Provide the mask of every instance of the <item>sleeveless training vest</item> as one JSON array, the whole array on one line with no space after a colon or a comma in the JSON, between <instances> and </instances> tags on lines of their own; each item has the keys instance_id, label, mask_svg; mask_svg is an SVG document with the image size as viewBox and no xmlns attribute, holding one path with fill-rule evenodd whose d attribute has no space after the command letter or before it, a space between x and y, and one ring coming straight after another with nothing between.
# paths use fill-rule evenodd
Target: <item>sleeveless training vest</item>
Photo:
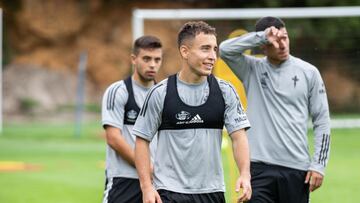
<instances>
[{"instance_id":1,"label":"sleeveless training vest","mask_svg":"<svg viewBox=\"0 0 360 203\"><path fill-rule=\"evenodd\" d=\"M126 88L128 92L128 98L127 102L125 106L124 117L124 124L129 125L134 125L138 115L140 111L140 109L136 103L132 86L132 81L131 76L124 80L124 81Z\"/></svg>"},{"instance_id":2,"label":"sleeveless training vest","mask_svg":"<svg viewBox=\"0 0 360 203\"><path fill-rule=\"evenodd\" d=\"M198 106L191 106L184 103L179 96L177 88L177 79L176 75L173 75L168 78L167 88L166 93L162 115L162 122L158 130L165 130L170 129L174 130L179 129L191 129L198 128L219 129L223 129L224 122L225 102L221 91L218 83L215 77L212 74L207 77L207 79L209 86L209 95L205 103Z\"/></svg>"}]
</instances>

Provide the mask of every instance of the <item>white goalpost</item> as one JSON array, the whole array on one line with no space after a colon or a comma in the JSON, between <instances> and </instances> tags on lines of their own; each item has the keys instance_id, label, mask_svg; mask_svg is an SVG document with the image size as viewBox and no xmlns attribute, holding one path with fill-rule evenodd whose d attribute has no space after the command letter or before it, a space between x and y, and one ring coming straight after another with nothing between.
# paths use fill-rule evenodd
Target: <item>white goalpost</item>
<instances>
[{"instance_id":1,"label":"white goalpost","mask_svg":"<svg viewBox=\"0 0 360 203\"><path fill-rule=\"evenodd\" d=\"M348 17L360 17L360 6L348 6L346 7L329 7L285 8L265 8L243 9L134 9L132 15L132 31L133 41L144 34L144 26L145 20L234 20L257 19L266 16L275 16L288 19L313 18L325 18ZM331 122L332 128L347 128L360 127L360 119L332 119Z\"/></svg>"},{"instance_id":2,"label":"white goalpost","mask_svg":"<svg viewBox=\"0 0 360 203\"><path fill-rule=\"evenodd\" d=\"M132 25L133 41L144 34L144 20L220 20L231 20L252 19L256 19L265 16L275 16L283 18L320 18L343 17L355 17L360 16L360 6L356 6L352 7L323 7L301 8L268 8L246 9L134 9L132 15Z\"/></svg>"},{"instance_id":3,"label":"white goalpost","mask_svg":"<svg viewBox=\"0 0 360 203\"><path fill-rule=\"evenodd\" d=\"M0 10L0 135L2 134L3 130L3 97L2 92L3 94L3 70L2 63L3 65L2 57L3 53L2 51L3 33L3 28L2 30L3 24L3 13L1 7Z\"/></svg>"}]
</instances>

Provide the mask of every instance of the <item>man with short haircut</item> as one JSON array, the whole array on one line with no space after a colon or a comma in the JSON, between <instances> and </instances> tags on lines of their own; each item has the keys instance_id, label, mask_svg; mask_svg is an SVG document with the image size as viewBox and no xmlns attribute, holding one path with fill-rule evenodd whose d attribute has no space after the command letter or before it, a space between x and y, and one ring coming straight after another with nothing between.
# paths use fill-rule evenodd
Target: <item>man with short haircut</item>
<instances>
[{"instance_id":1,"label":"man with short haircut","mask_svg":"<svg viewBox=\"0 0 360 203\"><path fill-rule=\"evenodd\" d=\"M251 170L253 194L250 203L309 203L309 193L315 190L321 186L330 151L330 124L329 111L325 87L320 74L316 67L289 54L290 48L288 34L283 21L275 17L265 17L258 20L255 26L257 32L252 32L245 35L224 41L220 46L220 55L244 85L248 101L247 113L253 127L248 131L251 159ZM315 138L314 155L312 160L309 153L307 132L308 126L309 112L313 122ZM245 55L244 51L256 47L261 47L267 57L261 58Z\"/></svg>"},{"instance_id":2,"label":"man with short haircut","mask_svg":"<svg viewBox=\"0 0 360 203\"><path fill-rule=\"evenodd\" d=\"M146 95L151 87L155 84L154 80L162 62L162 45L159 39L153 36L144 36L137 39L134 44L131 56L131 60L134 71L132 75L126 79L114 83L107 88L103 97L102 108L102 124L106 132L107 147L106 156L106 187L105 189L103 203L142 203L142 195L136 170L134 161L135 155L134 151L135 139L131 132L140 110L144 102ZM151 144L151 149L155 151L156 143L156 139Z\"/></svg>"},{"instance_id":3,"label":"man with short haircut","mask_svg":"<svg viewBox=\"0 0 360 203\"><path fill-rule=\"evenodd\" d=\"M224 81L214 77L211 73L217 58L217 43L215 29L204 22L188 22L181 28L178 37L178 46L182 61L182 66L180 72L159 83L150 90L133 130L136 136L135 159L137 169L143 194L143 202L150 203L170 203L174 202L183 203L189 202L194 203L220 203L225 202L224 194L225 188L221 154L221 147L223 126L225 126L232 140L233 151L236 163L240 172L240 176L235 187L238 192L243 187L243 193L239 195L239 201L248 200L251 196L248 143L245 131L250 126L237 94L232 85ZM158 132L158 143L154 163L154 174L152 183L150 162L149 143L155 136Z\"/></svg>"}]
</instances>

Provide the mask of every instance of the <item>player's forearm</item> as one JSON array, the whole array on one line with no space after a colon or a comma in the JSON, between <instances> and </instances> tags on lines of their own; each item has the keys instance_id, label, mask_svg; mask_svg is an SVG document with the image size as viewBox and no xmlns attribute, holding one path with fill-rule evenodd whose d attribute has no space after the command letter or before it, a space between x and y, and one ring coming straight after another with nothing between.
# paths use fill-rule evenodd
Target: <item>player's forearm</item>
<instances>
[{"instance_id":1,"label":"player's forearm","mask_svg":"<svg viewBox=\"0 0 360 203\"><path fill-rule=\"evenodd\" d=\"M311 113L313 120L314 142L314 153L311 165L309 169L310 170L316 171L324 175L324 171L326 166L329 159L330 151L330 119L328 106L327 101L325 95L318 95L317 98L316 95L311 98Z\"/></svg>"},{"instance_id":2,"label":"player's forearm","mask_svg":"<svg viewBox=\"0 0 360 203\"><path fill-rule=\"evenodd\" d=\"M330 145L331 141L330 132L330 128L328 124L322 124L324 125L319 125L314 127L314 152L313 159L311 165L309 169L310 170L316 171L324 175L325 168L328 162L330 155Z\"/></svg>"},{"instance_id":3,"label":"player's forearm","mask_svg":"<svg viewBox=\"0 0 360 203\"><path fill-rule=\"evenodd\" d=\"M116 128L107 128L106 131L106 138L107 142L111 147L113 149L117 152L118 156L119 155L131 165L135 167L135 156L134 149L127 143L125 139L122 135L120 130Z\"/></svg>"},{"instance_id":4,"label":"player's forearm","mask_svg":"<svg viewBox=\"0 0 360 203\"><path fill-rule=\"evenodd\" d=\"M250 177L250 163L249 148L245 130L240 130L235 132L231 135L232 139L232 142L234 158L238 167L241 176L246 176Z\"/></svg>"},{"instance_id":5,"label":"player's forearm","mask_svg":"<svg viewBox=\"0 0 360 203\"><path fill-rule=\"evenodd\" d=\"M241 56L244 51L261 45L267 43L264 32L252 32L243 35L239 37L232 38L222 42L219 47L220 53L221 58L231 58L231 56Z\"/></svg>"},{"instance_id":6,"label":"player's forearm","mask_svg":"<svg viewBox=\"0 0 360 203\"><path fill-rule=\"evenodd\" d=\"M258 46L263 43L266 43L265 36L262 34L261 36L254 32L250 33L244 35L240 37L229 39L221 43L219 47L220 51L220 56L238 78L243 82L245 82L249 75L251 68L256 64L256 60L252 57L247 56L243 54L244 51L254 47Z\"/></svg>"},{"instance_id":7,"label":"player's forearm","mask_svg":"<svg viewBox=\"0 0 360 203\"><path fill-rule=\"evenodd\" d=\"M137 172L138 172L141 189L144 190L150 187L152 187L151 176L150 157L149 142L141 138L137 137L136 139L135 150L135 161Z\"/></svg>"}]
</instances>

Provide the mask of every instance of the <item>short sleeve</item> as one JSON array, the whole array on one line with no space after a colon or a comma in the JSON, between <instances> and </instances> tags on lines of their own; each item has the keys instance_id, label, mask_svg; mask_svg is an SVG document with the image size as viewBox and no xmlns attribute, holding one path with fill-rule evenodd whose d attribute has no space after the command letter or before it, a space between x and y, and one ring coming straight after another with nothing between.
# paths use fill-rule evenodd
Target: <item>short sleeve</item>
<instances>
[{"instance_id":1,"label":"short sleeve","mask_svg":"<svg viewBox=\"0 0 360 203\"><path fill-rule=\"evenodd\" d=\"M246 130L250 128L250 123L247 117L238 95L233 86L229 83L225 81L221 80L219 80L220 88L222 91L225 104L224 123L227 130L229 134L230 134L235 131L242 129Z\"/></svg>"},{"instance_id":2,"label":"short sleeve","mask_svg":"<svg viewBox=\"0 0 360 203\"><path fill-rule=\"evenodd\" d=\"M135 123L133 130L133 134L138 137L140 137L146 140L151 141L156 133L157 133L158 129L161 124L161 119L163 107L166 92L165 83L159 83L150 90L147 95L138 117Z\"/></svg>"},{"instance_id":3,"label":"short sleeve","mask_svg":"<svg viewBox=\"0 0 360 203\"><path fill-rule=\"evenodd\" d=\"M128 93L126 89L126 87L123 81L121 81L113 84L107 88L103 96L102 103L102 126L108 125L121 129L123 128L124 110L128 97Z\"/></svg>"}]
</instances>

